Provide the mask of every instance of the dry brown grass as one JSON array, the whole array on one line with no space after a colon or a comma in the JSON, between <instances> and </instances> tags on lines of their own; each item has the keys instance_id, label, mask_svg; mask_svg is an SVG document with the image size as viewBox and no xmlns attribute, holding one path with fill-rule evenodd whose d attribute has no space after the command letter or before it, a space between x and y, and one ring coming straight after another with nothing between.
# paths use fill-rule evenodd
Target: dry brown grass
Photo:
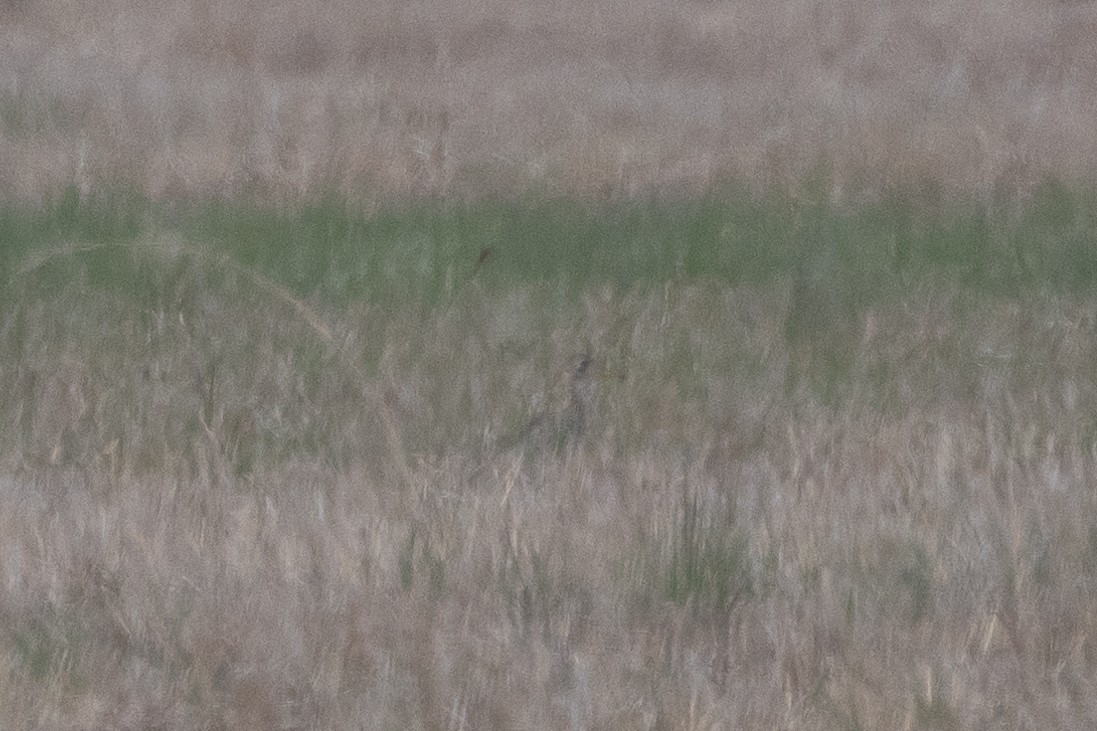
<instances>
[{"instance_id":1,"label":"dry brown grass","mask_svg":"<svg viewBox=\"0 0 1097 731\"><path fill-rule=\"evenodd\" d=\"M650 289L593 291L571 309L553 305L552 285L488 294L473 285L424 322L418 312L325 311L339 344L272 307L269 292L182 276L154 308L102 293L31 290L0 322L4 470L0 499L1 725L6 728L613 728L1087 728L1095 723L1097 538L1091 525L1097 480L1094 304L1059 297L1000 303L941 289L913 292L874 312L851 356L852 377L827 386L810 342L789 350L783 332L790 286L732 289L680 282ZM565 392L580 344L589 345L602 373L581 438L560 451L528 445L497 452L496 439Z\"/></svg>"},{"instance_id":2,"label":"dry brown grass","mask_svg":"<svg viewBox=\"0 0 1097 731\"><path fill-rule=\"evenodd\" d=\"M1091 121L1097 114L1097 4L1051 0L872 2L833 4L795 0L666 3L653 0L425 2L135 2L10 0L0 8L0 195L38 200L75 181L85 193L105 184L130 186L158 199L251 193L280 200L331 188L369 201L430 194L477 196L531 190L626 197L647 190L697 190L727 178L792 188L821 156L835 160L834 199L853 202L886 186L925 179L988 198L1022 196L1048 171L1067 180L1092 179L1097 153Z\"/></svg>"},{"instance_id":3,"label":"dry brown grass","mask_svg":"<svg viewBox=\"0 0 1097 731\"><path fill-rule=\"evenodd\" d=\"M593 290L568 307L549 284L488 291L475 280L435 310L309 304L247 268L168 263L160 292L144 300L73 286L46 288L33 261L7 286L0 341L0 728L338 729L1094 728L1097 533L1091 526L1097 480L1097 304L1060 295L996 301L940 285L903 293L869 313L841 313L844 336L833 343L787 326L785 314L827 303L788 282L755 288L677 281L629 290ZM125 187L171 202L213 196L296 200L327 189L368 202L434 195L478 197L536 191L593 197L704 190L725 178L794 189L821 157L832 161L830 200L839 205L922 179L999 204L1020 201L1044 173L1085 181L1095 166L1097 6L1015 0L998 3L638 2L88 2L0 1L0 198L42 201L74 182L82 194ZM579 437L560 445L508 439L538 414L566 414L575 358L589 351L598 369Z\"/></svg>"}]
</instances>

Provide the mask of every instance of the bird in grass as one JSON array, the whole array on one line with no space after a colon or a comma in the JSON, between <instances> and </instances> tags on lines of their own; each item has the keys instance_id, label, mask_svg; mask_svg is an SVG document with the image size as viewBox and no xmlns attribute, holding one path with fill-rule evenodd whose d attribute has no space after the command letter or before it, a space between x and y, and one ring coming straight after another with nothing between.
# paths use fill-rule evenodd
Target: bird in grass
<instances>
[{"instance_id":1,"label":"bird in grass","mask_svg":"<svg viewBox=\"0 0 1097 731\"><path fill-rule=\"evenodd\" d=\"M593 407L597 388L593 358L588 354L583 354L570 374L566 399L558 410L544 409L533 415L523 428L501 442L500 447L505 450L521 445L532 446L540 448L550 447L559 450L580 440L586 431L588 419Z\"/></svg>"},{"instance_id":2,"label":"bird in grass","mask_svg":"<svg viewBox=\"0 0 1097 731\"><path fill-rule=\"evenodd\" d=\"M592 371L593 361L589 355L585 354L580 359L572 375L567 403L561 415L560 422L560 428L566 441L581 438L586 428L587 417L592 407L595 395L595 384L594 375Z\"/></svg>"}]
</instances>

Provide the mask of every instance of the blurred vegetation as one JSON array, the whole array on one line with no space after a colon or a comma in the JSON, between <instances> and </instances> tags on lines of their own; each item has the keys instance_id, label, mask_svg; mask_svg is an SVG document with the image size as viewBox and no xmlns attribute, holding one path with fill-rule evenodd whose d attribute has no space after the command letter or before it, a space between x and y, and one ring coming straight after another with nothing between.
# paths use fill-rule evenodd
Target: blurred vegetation
<instances>
[{"instance_id":1,"label":"blurred vegetation","mask_svg":"<svg viewBox=\"0 0 1097 731\"><path fill-rule=\"evenodd\" d=\"M1097 195L1048 180L1018 212L1006 213L976 202L942 201L927 187L890 191L849 211L827 206L824 183L807 184L799 199L777 193L758 195L729 187L696 199L641 199L590 205L563 199L533 198L504 202L425 201L399 209L366 212L332 195L279 209L258 204L211 202L172 206L147 204L140 196L121 193L81 196L74 188L41 208L12 204L0 206L0 271L6 284L16 283L33 255L65 245L112 244L98 248L86 246L76 255L52 257L47 266L36 266L25 286L49 287L84 275L88 284L141 294L156 276L125 242L136 244L153 229L172 230L280 283L298 296L340 303L353 299L382 303L415 301L428 306L444 302L475 276L491 288L551 279L565 295L602 282L625 286L680 277L729 283L762 283L789 276L858 309L922 280L947 281L1003 296L1019 290L1081 291L1097 281Z\"/></svg>"},{"instance_id":2,"label":"blurred vegetation","mask_svg":"<svg viewBox=\"0 0 1097 731\"><path fill-rule=\"evenodd\" d=\"M1091 602L1097 533L1086 527L1097 438L1097 383L1090 198L1050 182L1013 214L897 194L846 212L827 204L825 176L798 198L725 192L700 199L609 203L598 208L561 200L478 203L433 202L367 214L333 197L280 210L240 203L163 207L124 194L83 198L74 190L43 208L0 209L4 293L0 315L0 463L14 476L4 511L38 531L26 547L48 545L58 570L22 572L40 593L8 585L6 653L22 686L109 693L131 681L100 669L122 657L146 663L181 713L216 713L248 687L220 689L247 649L258 667L304 667L289 680L263 676L265 686L314 688L315 668L334 657L346 674L320 705L336 710L365 694L362 678L391 658L416 671L380 684L389 698L402 686L427 709L439 677L447 700L467 677L528 666L528 652L543 652L535 685L582 689L584 653L611 684L643 689L673 728L674 699L697 697L684 678L698 678L718 699L756 693L763 711L785 719L792 697L802 717L841 727L962 727L969 718L1022 718L1065 677L1080 686L1094 666L1081 647L1093 633ZM562 448L527 437L537 424L567 420L578 357L590 363L583 429ZM956 657L979 684L1006 677L1008 703L949 690ZM248 595L260 596L258 629L243 635L229 622ZM293 660L283 638L300 631L322 652ZM1088 705L1047 704L1042 716L1064 719L1089 718ZM483 659L484 636L501 638L501 660ZM109 522L153 527L114 537ZM49 576L63 576L66 591L54 600ZM356 617L397 617L359 630ZM865 687L842 685L845 677L883 679Z\"/></svg>"}]
</instances>

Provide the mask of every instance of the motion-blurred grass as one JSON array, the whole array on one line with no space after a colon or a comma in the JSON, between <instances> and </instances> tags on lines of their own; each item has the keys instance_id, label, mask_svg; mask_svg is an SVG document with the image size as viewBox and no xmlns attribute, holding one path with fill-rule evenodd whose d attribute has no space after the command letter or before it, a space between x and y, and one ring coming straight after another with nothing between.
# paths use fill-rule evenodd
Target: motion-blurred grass
<instances>
[{"instance_id":1,"label":"motion-blurred grass","mask_svg":"<svg viewBox=\"0 0 1097 731\"><path fill-rule=\"evenodd\" d=\"M365 214L332 197L282 210L246 205L151 206L135 196L63 197L48 208L2 210L4 289L0 319L0 618L0 655L11 669L0 689L0 722L9 727L628 728L939 728L1091 725L1096 717L1084 689L1096 678L1092 597L1097 586L1092 486L1097 470L1097 320L1090 249L1093 207L1087 194L1047 183L1026 209L1010 212L909 192L839 211L809 182L801 199L736 193L590 206L557 199L468 205L440 201ZM577 358L590 358L594 388L578 433L538 442L529 427L568 413Z\"/></svg>"},{"instance_id":2,"label":"motion-blurred grass","mask_svg":"<svg viewBox=\"0 0 1097 731\"><path fill-rule=\"evenodd\" d=\"M82 197L72 188L48 206L38 208L10 203L0 207L0 233L5 239L1 262L8 288L23 286L29 291L56 276L59 283L79 272L94 286L113 287L120 293L142 290L135 280L155 274L138 270L140 239L151 230L172 230L288 287L299 296L336 304L356 301L437 306L477 273L487 287L552 280L572 292L604 283L622 287L674 278L703 279L729 285L769 283L780 277L813 276L821 268L836 293L871 300L885 297L919 280L955 282L973 290L1003 295L1025 291L1076 292L1091 288L1097 275L1097 248L1094 244L1097 198L1088 191L1068 188L1049 178L1020 212L1012 215L983 203L942 201L930 185L889 192L853 210L836 210L825 203L826 183L809 184L800 199L727 189L697 198L653 198L594 204L545 197L503 202L426 201L381 211L362 211L332 195L280 208L256 204L217 202L179 206L146 203L138 195L100 194ZM87 250L55 256L22 283L17 267L66 244Z\"/></svg>"}]
</instances>

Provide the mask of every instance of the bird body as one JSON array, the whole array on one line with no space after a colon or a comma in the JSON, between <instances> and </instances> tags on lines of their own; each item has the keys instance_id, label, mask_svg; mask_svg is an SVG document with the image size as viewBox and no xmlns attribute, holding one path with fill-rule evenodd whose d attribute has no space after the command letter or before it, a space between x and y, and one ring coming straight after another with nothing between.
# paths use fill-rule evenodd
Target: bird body
<instances>
[{"instance_id":1,"label":"bird body","mask_svg":"<svg viewBox=\"0 0 1097 731\"><path fill-rule=\"evenodd\" d=\"M597 389L592 358L584 353L570 375L564 403L555 409L543 409L534 414L520 431L500 443L501 449L509 449L521 445L542 449L548 447L559 450L575 443L583 437L588 425L588 418L592 409Z\"/></svg>"}]
</instances>

